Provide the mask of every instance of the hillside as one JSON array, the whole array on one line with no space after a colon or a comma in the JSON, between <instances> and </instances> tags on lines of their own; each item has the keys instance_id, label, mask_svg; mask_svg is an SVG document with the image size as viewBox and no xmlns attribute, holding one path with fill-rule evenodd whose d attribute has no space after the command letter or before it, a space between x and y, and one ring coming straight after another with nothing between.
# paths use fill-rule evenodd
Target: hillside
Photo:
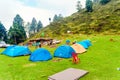
<instances>
[{"instance_id":1,"label":"hillside","mask_svg":"<svg viewBox=\"0 0 120 80\"><path fill-rule=\"evenodd\" d=\"M85 34L100 33L109 34L111 33L120 34L120 30L119 32L120 26L120 0L110 0L112 1L106 4L107 5L94 4L93 8L93 12L86 12L86 10L85 9L81 10L83 11L77 12L68 17L64 18L64 19L57 22L51 22L50 25L49 25L42 29L39 33L34 36L35 37L40 37L41 32L43 32L43 31L47 33L47 35L51 36L64 35L66 34L68 30L72 32L74 34L79 34L77 33Z\"/></svg>"}]
</instances>

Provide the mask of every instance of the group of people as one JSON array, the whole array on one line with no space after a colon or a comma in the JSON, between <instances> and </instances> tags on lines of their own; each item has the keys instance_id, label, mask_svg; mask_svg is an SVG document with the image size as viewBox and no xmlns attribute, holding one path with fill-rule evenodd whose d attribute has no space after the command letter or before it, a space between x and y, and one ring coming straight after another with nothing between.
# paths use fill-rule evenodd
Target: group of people
<instances>
[{"instance_id":1,"label":"group of people","mask_svg":"<svg viewBox=\"0 0 120 80\"><path fill-rule=\"evenodd\" d=\"M36 46L36 48L41 48L41 43L39 42L34 41L32 45L32 46Z\"/></svg>"},{"instance_id":2,"label":"group of people","mask_svg":"<svg viewBox=\"0 0 120 80\"><path fill-rule=\"evenodd\" d=\"M39 42L34 41L32 44L32 46L36 46L36 48L41 48L41 43ZM70 45L70 40L66 40L66 45ZM53 41L51 40L48 45L52 45L53 43ZM71 43L74 44L77 42L75 41L73 42Z\"/></svg>"},{"instance_id":3,"label":"group of people","mask_svg":"<svg viewBox=\"0 0 120 80\"><path fill-rule=\"evenodd\" d=\"M42 46L41 42L34 41L32 44L32 46L35 46L37 48L41 48ZM47 41L47 45L53 45L51 44L53 43L51 39L48 43Z\"/></svg>"}]
</instances>

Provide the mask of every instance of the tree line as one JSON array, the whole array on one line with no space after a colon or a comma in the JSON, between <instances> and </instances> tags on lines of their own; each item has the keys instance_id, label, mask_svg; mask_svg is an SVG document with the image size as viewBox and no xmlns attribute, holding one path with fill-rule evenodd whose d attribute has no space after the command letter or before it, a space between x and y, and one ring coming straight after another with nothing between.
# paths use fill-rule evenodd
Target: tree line
<instances>
[{"instance_id":1,"label":"tree line","mask_svg":"<svg viewBox=\"0 0 120 80\"><path fill-rule=\"evenodd\" d=\"M43 27L43 25L41 21L39 19L38 23L37 20L33 17L32 21L30 22L32 23L28 22L26 23L28 24L24 24L24 21L18 13L15 17L14 16L12 27L11 25L8 31L7 31L3 24L0 22L0 41L2 41L2 40L8 43L14 44L18 44L26 40L28 36L29 37L32 37L34 34L39 32ZM56 13L53 18L53 22L59 21L59 20L63 19L63 18L62 14L57 15ZM49 18L50 23L51 22L51 18Z\"/></svg>"},{"instance_id":2,"label":"tree line","mask_svg":"<svg viewBox=\"0 0 120 80\"><path fill-rule=\"evenodd\" d=\"M43 25L41 21L39 20L37 24L37 20L34 18L33 17L31 24L29 21L25 26L24 21L20 16L21 15L17 14L14 19L13 22L12 27L11 25L8 31L7 31L3 24L0 22L0 42L2 40L9 43L14 44L18 44L26 40L27 38L27 32L29 36L30 36L40 31L41 28L43 28Z\"/></svg>"},{"instance_id":3,"label":"tree line","mask_svg":"<svg viewBox=\"0 0 120 80\"><path fill-rule=\"evenodd\" d=\"M85 7L87 12L92 12L93 10L93 3L97 4L96 3L103 5L104 5L111 1L112 0L86 0ZM77 6L76 4L77 10L79 13L82 9L82 6L80 1L77 1Z\"/></svg>"}]
</instances>

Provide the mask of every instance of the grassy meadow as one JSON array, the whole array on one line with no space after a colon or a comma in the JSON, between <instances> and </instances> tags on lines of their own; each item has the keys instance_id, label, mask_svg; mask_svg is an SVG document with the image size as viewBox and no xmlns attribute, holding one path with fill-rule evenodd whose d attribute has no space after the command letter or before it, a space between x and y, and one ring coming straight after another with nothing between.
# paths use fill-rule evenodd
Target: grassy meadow
<instances>
[{"instance_id":1,"label":"grassy meadow","mask_svg":"<svg viewBox=\"0 0 120 80\"><path fill-rule=\"evenodd\" d=\"M92 43L92 46L87 49L87 52L78 55L80 59L80 62L77 64L73 64L72 62L72 58L68 59L64 59L54 58L52 60L41 62L33 62L29 61L29 56L11 57L4 55L0 55L0 80L47 80L48 76L52 75L68 68L76 68L85 70L89 71L89 73L81 78L79 79L82 80L119 80L120 78L120 71L116 69L119 67L120 67L120 35L101 35L95 34L97 35L72 35L64 36L57 38L62 40L62 43L57 45L58 46L64 44L67 39L71 40L72 41L76 40L79 41L87 39L90 39ZM48 46L42 46L47 49L51 52L52 56L56 48L52 48ZM35 48L31 47L29 47L32 52L33 50L34 52ZM0 52L1 52L5 49L0 48Z\"/></svg>"}]
</instances>

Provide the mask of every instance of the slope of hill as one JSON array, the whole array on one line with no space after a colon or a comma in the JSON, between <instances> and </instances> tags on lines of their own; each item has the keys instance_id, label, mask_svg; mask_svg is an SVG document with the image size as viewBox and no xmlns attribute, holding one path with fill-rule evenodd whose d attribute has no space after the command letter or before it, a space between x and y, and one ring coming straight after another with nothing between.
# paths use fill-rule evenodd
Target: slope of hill
<instances>
[{"instance_id":1,"label":"slope of hill","mask_svg":"<svg viewBox=\"0 0 120 80\"><path fill-rule=\"evenodd\" d=\"M101 33L109 34L110 33L116 33L120 34L120 30L119 32L120 26L120 0L110 0L112 1L106 4L107 5L94 4L94 8L93 12L86 12L84 8L81 12L77 12L68 17L67 17L62 20L55 22L51 22L50 25L49 25L44 28L38 33L33 37L39 37L42 31L46 32L48 34L46 35L53 36L62 35L66 34L68 30L75 34L79 33L84 34Z\"/></svg>"}]
</instances>

